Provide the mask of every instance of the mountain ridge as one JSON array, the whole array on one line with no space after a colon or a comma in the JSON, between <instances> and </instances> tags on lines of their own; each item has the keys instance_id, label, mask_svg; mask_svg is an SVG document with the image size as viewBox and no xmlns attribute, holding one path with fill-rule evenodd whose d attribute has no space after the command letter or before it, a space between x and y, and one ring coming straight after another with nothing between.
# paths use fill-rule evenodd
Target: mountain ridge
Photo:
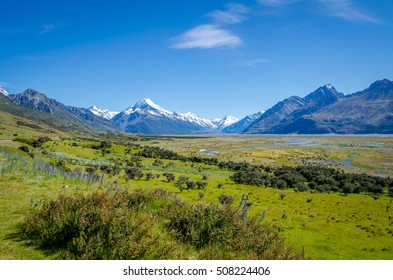
<instances>
[{"instance_id":1,"label":"mountain ridge","mask_svg":"<svg viewBox=\"0 0 393 280\"><path fill-rule=\"evenodd\" d=\"M80 130L81 126L85 126L84 132L91 130L107 132L126 132L148 134L218 134L223 133L256 134L284 134L291 133L310 134L333 133L393 133L393 82L387 79L383 79L374 82L366 89L351 94L345 95L334 88L333 84L327 84L318 88L304 97L291 96L277 103L268 110L249 115L240 120L228 115L222 118L212 119L202 118L190 112L184 113L172 112L158 105L148 98L144 98L120 112L113 112L107 109L98 108L94 105L88 108L82 108L65 105L33 89L28 89L18 94L8 94L6 90L1 87L2 109L15 112L20 115L26 114L31 116L35 110L52 116L39 115L40 119L50 120L54 123L65 121L71 123L70 127L76 126ZM23 112L23 108L30 111Z\"/></svg>"}]
</instances>

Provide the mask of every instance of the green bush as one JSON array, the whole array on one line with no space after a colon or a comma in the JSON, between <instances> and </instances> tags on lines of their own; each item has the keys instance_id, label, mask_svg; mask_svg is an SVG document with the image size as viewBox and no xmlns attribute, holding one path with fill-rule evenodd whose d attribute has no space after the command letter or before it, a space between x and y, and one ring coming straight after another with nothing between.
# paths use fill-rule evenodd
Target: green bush
<instances>
[{"instance_id":1,"label":"green bush","mask_svg":"<svg viewBox=\"0 0 393 280\"><path fill-rule=\"evenodd\" d=\"M60 195L59 199L44 205L41 211L31 214L23 224L22 229L27 237L35 240L41 248L54 250L62 250L64 259L159 259L174 258L172 244L162 242L154 221L146 212L137 212L130 208L131 203L127 193L117 193L97 193L87 196L68 196Z\"/></svg>"},{"instance_id":2,"label":"green bush","mask_svg":"<svg viewBox=\"0 0 393 280\"><path fill-rule=\"evenodd\" d=\"M215 204L202 202L198 202L192 205L184 205L180 207L176 205L172 205L166 212L166 218L169 219L167 226L171 231L175 238L197 249L199 253L200 258L205 259L297 259L302 257L294 253L291 249L285 247L283 238L276 229L259 224L255 219L249 219L244 221L241 213L235 208L229 205L222 206Z\"/></svg>"},{"instance_id":3,"label":"green bush","mask_svg":"<svg viewBox=\"0 0 393 280\"><path fill-rule=\"evenodd\" d=\"M301 258L284 246L284 240L277 229L261 224L254 219L244 219L242 212L228 204L223 205L201 202L188 205L172 194L160 189L148 191L140 189L131 194L124 192L105 192L86 195L70 196L60 195L58 199L43 205L40 210L34 209L21 226L22 233L26 239L33 240L38 247L59 254L63 259L190 259L292 259Z\"/></svg>"}]
</instances>

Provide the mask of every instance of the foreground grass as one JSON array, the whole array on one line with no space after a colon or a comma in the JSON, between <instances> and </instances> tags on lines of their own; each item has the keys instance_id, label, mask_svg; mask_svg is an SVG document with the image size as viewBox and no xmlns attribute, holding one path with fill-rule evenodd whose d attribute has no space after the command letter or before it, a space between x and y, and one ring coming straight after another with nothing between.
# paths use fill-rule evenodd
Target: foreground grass
<instances>
[{"instance_id":1,"label":"foreground grass","mask_svg":"<svg viewBox=\"0 0 393 280\"><path fill-rule=\"evenodd\" d=\"M365 195L357 195L341 196L337 194L320 194L296 193L290 190L282 191L271 189L228 184L221 188L212 187L200 192L196 191L184 191L180 193L176 188L169 186L165 188L177 193L178 197L188 203L193 203L200 200L217 203L219 195L224 194L230 195L236 198L236 205L241 194L245 193L249 194L249 201L253 202L249 215L259 218L264 209L267 215L262 224L280 229L285 237L287 246L292 246L298 252L303 251L313 259L392 259L393 245L392 241L393 227L390 221L392 202L389 198L381 198L377 200ZM49 179L43 184L34 178L6 175L5 180L1 184L0 203L1 207L0 224L0 245L1 259L37 259L58 258L58 254L48 251L42 251L27 245L26 241L15 236L18 226L31 211L38 210L30 205L32 197L36 203L42 199L46 202L57 198L58 194L77 195L88 194L100 188L96 186L84 187L68 180L55 178ZM163 182L158 181L147 182L141 181L137 182L138 187L144 184L146 188L151 189ZM284 198L280 198L281 193L287 194ZM312 202L307 202L308 198L312 198ZM204 193L202 200L199 193ZM130 192L133 188L130 183ZM64 190L65 185L70 187Z\"/></svg>"},{"instance_id":2,"label":"foreground grass","mask_svg":"<svg viewBox=\"0 0 393 280\"><path fill-rule=\"evenodd\" d=\"M259 219L264 210L266 214L261 225L277 228L286 238L285 244L294 248L296 252L303 252L313 259L393 259L393 204L392 199L384 195L377 198L360 194L351 194L346 196L336 193L302 193L291 190L281 190L248 186L233 183L229 178L231 172L220 170L216 167L203 164L195 164L173 160L164 160L160 166L153 166L153 159L142 159L143 171L158 174L171 171L176 177L186 176L193 180L201 180L203 174L207 176L207 187L202 190L197 189L180 191L173 182L168 182L162 177L149 180L142 179L126 181L123 173L110 177L111 182L116 181L130 193L139 188L150 190L158 187L170 191L187 204L193 204L198 202L218 204L218 197L223 194L233 196L235 207L243 194L248 195L248 201L253 203L248 214ZM77 196L91 194L98 191L106 191L106 187L99 184L91 184L57 176L27 173L19 171L10 171L0 176L0 259L54 259L61 258L61 253L48 250L38 250L33 244L22 239L17 234L19 225L31 211L37 211L41 206L31 206L31 199L37 204L41 199L45 202L57 199L60 194ZM110 154L103 155L98 151L90 148L92 141L83 139L78 142L78 146L72 146L74 140L57 140L46 143L44 147L48 154L40 154L49 161L57 161L59 156L72 158L74 165L68 164L71 169L83 167L84 160L97 162L118 160L122 161L128 158L123 145L113 145ZM258 144L255 139L251 142L236 138L207 140L194 139L184 147L183 154L189 154L191 150L197 154L199 148L207 147L212 150L219 150L229 146L239 149ZM324 151L317 147L310 149L279 147L271 150L269 161L294 164L297 156L303 158L323 155ZM260 162L258 157L269 157L268 148L262 151L254 150L248 151L241 150L235 153L231 149L226 156L234 159L243 157ZM151 144L181 150L187 139L161 140ZM337 157L346 158L347 154L351 154L357 148L341 148L335 146L332 150L327 149L327 155L338 149ZM380 155L373 150L366 152L376 163ZM189 253L189 248L178 249L179 253L178 258L182 258ZM4 163L6 158L0 158L0 168ZM36 149L38 155L44 150ZM12 148L18 147L14 141ZM221 152L218 157L225 157Z\"/></svg>"},{"instance_id":3,"label":"foreground grass","mask_svg":"<svg viewBox=\"0 0 393 280\"><path fill-rule=\"evenodd\" d=\"M60 195L58 199L44 205L41 210L30 213L27 219L21 225L21 236L29 240L28 242L41 249L48 250L60 254L62 258L73 259L202 259L296 259L303 257L286 247L278 231L273 227L262 225L255 219L247 219L245 211L234 207L228 204L222 206L201 201L191 204L185 204L176 196L161 189L155 189L148 191L139 189L131 193L120 191L93 192L87 195Z\"/></svg>"}]
</instances>

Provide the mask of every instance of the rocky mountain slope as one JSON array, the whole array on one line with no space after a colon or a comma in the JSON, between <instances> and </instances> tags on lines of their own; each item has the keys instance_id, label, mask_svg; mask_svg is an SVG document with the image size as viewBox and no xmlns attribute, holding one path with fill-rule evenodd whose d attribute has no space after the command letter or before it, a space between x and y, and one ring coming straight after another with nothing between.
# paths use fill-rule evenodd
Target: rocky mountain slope
<instances>
[{"instance_id":1,"label":"rocky mountain slope","mask_svg":"<svg viewBox=\"0 0 393 280\"><path fill-rule=\"evenodd\" d=\"M282 134L294 133L305 134L338 133L393 133L393 82L385 79L373 83L367 89L348 95L339 92L330 84L320 87L304 97L292 96L281 101L265 112L260 112L248 116L240 120L230 116L219 119L210 120L199 117L192 113L171 112L154 103L151 99L145 98L139 101L133 106L117 114L107 109L100 109L95 106L88 108L82 108L67 106L53 99L48 98L45 94L30 89L18 94L9 94L2 87L0 97L0 110L16 115L39 120L60 129L88 133L92 131L99 132L114 132L119 131L147 134L215 134L219 133Z\"/></svg>"}]
</instances>

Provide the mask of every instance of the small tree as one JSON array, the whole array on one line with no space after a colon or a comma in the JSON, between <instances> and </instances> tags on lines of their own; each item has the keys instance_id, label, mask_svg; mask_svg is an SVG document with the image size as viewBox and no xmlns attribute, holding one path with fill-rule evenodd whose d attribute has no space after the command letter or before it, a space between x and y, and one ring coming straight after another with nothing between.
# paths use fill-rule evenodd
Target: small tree
<instances>
[{"instance_id":1,"label":"small tree","mask_svg":"<svg viewBox=\"0 0 393 280\"><path fill-rule=\"evenodd\" d=\"M175 175L172 173L164 173L163 176L166 177L167 181L170 182L175 181Z\"/></svg>"},{"instance_id":2,"label":"small tree","mask_svg":"<svg viewBox=\"0 0 393 280\"><path fill-rule=\"evenodd\" d=\"M346 195L347 195L353 192L354 188L354 185L350 183L345 183L343 187L342 188L343 193Z\"/></svg>"},{"instance_id":3,"label":"small tree","mask_svg":"<svg viewBox=\"0 0 393 280\"><path fill-rule=\"evenodd\" d=\"M161 166L163 164L162 160L158 159L155 159L153 163L151 164L154 166Z\"/></svg>"},{"instance_id":4,"label":"small tree","mask_svg":"<svg viewBox=\"0 0 393 280\"><path fill-rule=\"evenodd\" d=\"M391 187L390 189L389 187L388 193L390 197L393 197L393 187Z\"/></svg>"},{"instance_id":5,"label":"small tree","mask_svg":"<svg viewBox=\"0 0 393 280\"><path fill-rule=\"evenodd\" d=\"M232 196L224 194L221 194L218 198L221 204L224 205L229 205L233 203L234 199Z\"/></svg>"},{"instance_id":6,"label":"small tree","mask_svg":"<svg viewBox=\"0 0 393 280\"><path fill-rule=\"evenodd\" d=\"M207 186L207 182L197 181L196 184L199 189L203 189Z\"/></svg>"},{"instance_id":7,"label":"small tree","mask_svg":"<svg viewBox=\"0 0 393 280\"><path fill-rule=\"evenodd\" d=\"M134 179L136 178L140 179L143 175L143 174L140 168L135 166L131 167L127 169L126 170L127 181L129 179Z\"/></svg>"},{"instance_id":8,"label":"small tree","mask_svg":"<svg viewBox=\"0 0 393 280\"><path fill-rule=\"evenodd\" d=\"M196 182L192 181L187 181L186 184L189 190L190 189L194 189L196 186L197 185Z\"/></svg>"},{"instance_id":9,"label":"small tree","mask_svg":"<svg viewBox=\"0 0 393 280\"><path fill-rule=\"evenodd\" d=\"M187 183L189 180L189 178L184 176L180 176L176 182L175 184L178 188L179 186L180 191L182 192L184 188L183 184Z\"/></svg>"},{"instance_id":10,"label":"small tree","mask_svg":"<svg viewBox=\"0 0 393 280\"><path fill-rule=\"evenodd\" d=\"M148 171L145 175L146 180L149 181L149 180L154 178L155 177L153 173L149 172Z\"/></svg>"}]
</instances>

